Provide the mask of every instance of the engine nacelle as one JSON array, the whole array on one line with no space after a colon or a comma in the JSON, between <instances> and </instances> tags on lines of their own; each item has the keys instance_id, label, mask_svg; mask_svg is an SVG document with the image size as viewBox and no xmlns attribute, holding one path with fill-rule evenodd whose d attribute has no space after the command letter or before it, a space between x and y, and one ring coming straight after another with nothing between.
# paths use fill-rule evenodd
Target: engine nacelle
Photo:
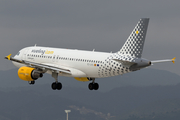
<instances>
[{"instance_id":1,"label":"engine nacelle","mask_svg":"<svg viewBox=\"0 0 180 120\"><path fill-rule=\"evenodd\" d=\"M38 79L38 78L43 76L43 74L38 71L34 68L24 66L20 68L19 67L18 74L19 78L25 81L33 81L37 79Z\"/></svg>"},{"instance_id":2,"label":"engine nacelle","mask_svg":"<svg viewBox=\"0 0 180 120\"><path fill-rule=\"evenodd\" d=\"M75 77L76 80L83 82L89 81L90 80L86 77Z\"/></svg>"}]
</instances>

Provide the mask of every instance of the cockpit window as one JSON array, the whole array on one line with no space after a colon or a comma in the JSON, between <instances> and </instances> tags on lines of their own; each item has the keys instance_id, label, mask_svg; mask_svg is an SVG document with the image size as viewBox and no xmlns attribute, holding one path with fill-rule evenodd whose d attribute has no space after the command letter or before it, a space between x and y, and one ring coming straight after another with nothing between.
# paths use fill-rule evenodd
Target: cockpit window
<instances>
[{"instance_id":1,"label":"cockpit window","mask_svg":"<svg viewBox=\"0 0 180 120\"><path fill-rule=\"evenodd\" d=\"M18 56L20 53L19 51L16 55Z\"/></svg>"}]
</instances>

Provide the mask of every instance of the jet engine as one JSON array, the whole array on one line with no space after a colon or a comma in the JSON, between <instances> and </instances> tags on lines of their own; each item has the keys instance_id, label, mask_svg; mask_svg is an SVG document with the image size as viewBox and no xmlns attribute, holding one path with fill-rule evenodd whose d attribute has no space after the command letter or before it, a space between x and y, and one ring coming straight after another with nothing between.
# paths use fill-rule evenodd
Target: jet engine
<instances>
[{"instance_id":1,"label":"jet engine","mask_svg":"<svg viewBox=\"0 0 180 120\"><path fill-rule=\"evenodd\" d=\"M89 81L87 77L75 77L76 80L84 82Z\"/></svg>"},{"instance_id":2,"label":"jet engine","mask_svg":"<svg viewBox=\"0 0 180 120\"><path fill-rule=\"evenodd\" d=\"M20 68L19 67L18 74L19 78L25 81L33 81L43 76L43 74L42 73L38 71L34 68L24 66Z\"/></svg>"}]
</instances>

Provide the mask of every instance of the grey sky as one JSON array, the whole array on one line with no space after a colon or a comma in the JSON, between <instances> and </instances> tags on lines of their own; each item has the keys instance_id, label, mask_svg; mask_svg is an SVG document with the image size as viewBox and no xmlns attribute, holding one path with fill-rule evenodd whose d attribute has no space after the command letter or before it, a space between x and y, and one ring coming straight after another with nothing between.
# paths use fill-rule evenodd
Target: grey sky
<instances>
[{"instance_id":1,"label":"grey sky","mask_svg":"<svg viewBox=\"0 0 180 120\"><path fill-rule=\"evenodd\" d=\"M94 48L98 51L110 52L111 51L115 52L120 49L126 40L140 18L146 17L150 18L143 54L142 57L152 60L171 58L176 57L180 59L179 55L180 47L179 33L180 29L180 13L179 15L180 7L180 1L178 0L139 0L98 0L47 0L0 0L0 42L1 40L0 49L1 61L0 66L0 70L5 70L15 68L9 61L2 59L7 55L11 53L14 55L22 48L36 44L41 46L45 46L65 48L73 48L87 50L93 50ZM174 64L170 63L162 63L154 65L150 68L164 69L176 73L180 75L179 69L180 65L178 61Z\"/></svg>"}]
</instances>

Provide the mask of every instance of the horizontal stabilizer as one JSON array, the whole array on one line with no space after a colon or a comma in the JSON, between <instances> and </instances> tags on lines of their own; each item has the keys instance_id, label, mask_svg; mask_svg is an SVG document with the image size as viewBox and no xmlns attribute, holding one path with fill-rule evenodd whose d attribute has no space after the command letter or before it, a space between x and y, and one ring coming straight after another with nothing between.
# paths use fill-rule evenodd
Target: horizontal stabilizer
<instances>
[{"instance_id":1,"label":"horizontal stabilizer","mask_svg":"<svg viewBox=\"0 0 180 120\"><path fill-rule=\"evenodd\" d=\"M172 59L159 60L152 61L150 62L155 63L166 62L170 62L168 61L175 63L175 61L176 57L175 57Z\"/></svg>"}]
</instances>

